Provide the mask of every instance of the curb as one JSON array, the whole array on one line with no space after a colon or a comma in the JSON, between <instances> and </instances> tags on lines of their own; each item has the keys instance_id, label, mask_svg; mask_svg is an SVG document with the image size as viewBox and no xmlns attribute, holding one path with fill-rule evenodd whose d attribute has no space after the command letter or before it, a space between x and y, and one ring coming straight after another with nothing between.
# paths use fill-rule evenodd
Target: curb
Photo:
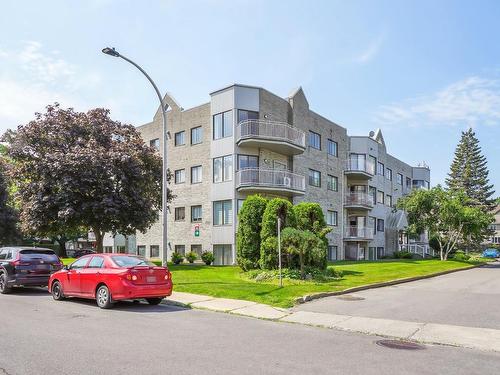
<instances>
[{"instance_id":1,"label":"curb","mask_svg":"<svg viewBox=\"0 0 500 375\"><path fill-rule=\"evenodd\" d=\"M473 265L467 267L443 271L427 275L418 276L407 278L393 280L385 282L378 283L355 287L347 289L341 291L331 292L324 292L307 295L298 298L293 301L297 304L303 304L314 300L332 296L342 295L360 291L378 288L411 282L435 277L457 272L468 270L485 266L490 263L485 263L483 264Z\"/></svg>"}]
</instances>

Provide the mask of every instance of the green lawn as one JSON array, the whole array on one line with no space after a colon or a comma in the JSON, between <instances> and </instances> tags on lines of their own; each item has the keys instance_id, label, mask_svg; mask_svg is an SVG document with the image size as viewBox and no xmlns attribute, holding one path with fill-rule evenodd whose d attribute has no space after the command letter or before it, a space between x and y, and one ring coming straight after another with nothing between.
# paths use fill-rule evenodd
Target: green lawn
<instances>
[{"instance_id":1,"label":"green lawn","mask_svg":"<svg viewBox=\"0 0 500 375\"><path fill-rule=\"evenodd\" d=\"M427 275L447 270L467 267L478 263L432 260L388 260L382 261L337 262L332 264L343 271L343 278L336 281L317 283L309 281L287 281L284 287L280 288L277 281L272 283L257 282L248 280L243 276L240 268L235 266L225 266L181 265L170 265L169 267L173 275L174 290L180 292L187 292L227 298L248 300L280 307L292 307L296 298L309 294L328 291L339 291L358 286L422 275Z\"/></svg>"}]
</instances>

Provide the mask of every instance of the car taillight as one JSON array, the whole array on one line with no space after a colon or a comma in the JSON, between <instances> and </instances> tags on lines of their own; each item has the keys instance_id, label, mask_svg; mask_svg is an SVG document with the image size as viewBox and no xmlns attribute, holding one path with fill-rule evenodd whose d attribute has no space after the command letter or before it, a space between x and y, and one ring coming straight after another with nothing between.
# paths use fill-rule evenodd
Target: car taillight
<instances>
[{"instance_id":1,"label":"car taillight","mask_svg":"<svg viewBox=\"0 0 500 375\"><path fill-rule=\"evenodd\" d=\"M168 270L167 272L164 278L166 279L164 280L169 280L171 278L171 274Z\"/></svg>"},{"instance_id":2,"label":"car taillight","mask_svg":"<svg viewBox=\"0 0 500 375\"><path fill-rule=\"evenodd\" d=\"M27 266L31 264L28 262L22 262L22 261L18 259L19 260L17 260L10 262L11 265L15 267L18 266Z\"/></svg>"},{"instance_id":3,"label":"car taillight","mask_svg":"<svg viewBox=\"0 0 500 375\"><path fill-rule=\"evenodd\" d=\"M126 276L127 280L132 281L136 281L138 279L136 275L133 275L129 273L128 272Z\"/></svg>"}]
</instances>

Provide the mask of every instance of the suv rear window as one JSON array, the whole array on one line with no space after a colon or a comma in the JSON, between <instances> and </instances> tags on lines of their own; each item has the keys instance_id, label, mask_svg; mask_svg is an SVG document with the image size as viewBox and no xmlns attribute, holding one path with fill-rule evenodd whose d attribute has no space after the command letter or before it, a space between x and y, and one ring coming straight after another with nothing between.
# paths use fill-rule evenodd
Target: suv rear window
<instances>
[{"instance_id":1,"label":"suv rear window","mask_svg":"<svg viewBox=\"0 0 500 375\"><path fill-rule=\"evenodd\" d=\"M111 258L116 265L120 267L124 267L145 266L155 266L155 264L146 260L147 259L137 257L127 256L112 256Z\"/></svg>"},{"instance_id":2,"label":"suv rear window","mask_svg":"<svg viewBox=\"0 0 500 375\"><path fill-rule=\"evenodd\" d=\"M54 251L50 250L40 250L30 249L28 250L21 250L19 253L21 258L26 260L31 259L42 259L46 261L52 261L56 262L60 260L58 258Z\"/></svg>"}]
</instances>

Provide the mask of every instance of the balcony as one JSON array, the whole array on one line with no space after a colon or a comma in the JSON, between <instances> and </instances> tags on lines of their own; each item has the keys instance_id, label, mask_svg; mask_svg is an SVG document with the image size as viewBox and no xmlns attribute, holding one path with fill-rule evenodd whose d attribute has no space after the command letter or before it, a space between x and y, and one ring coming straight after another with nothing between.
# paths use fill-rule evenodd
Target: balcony
<instances>
[{"instance_id":1,"label":"balcony","mask_svg":"<svg viewBox=\"0 0 500 375\"><path fill-rule=\"evenodd\" d=\"M347 241L371 241L374 237L374 228L372 227L349 226L348 226L346 228L345 226L344 240Z\"/></svg>"},{"instance_id":2,"label":"balcony","mask_svg":"<svg viewBox=\"0 0 500 375\"><path fill-rule=\"evenodd\" d=\"M349 192L345 197L344 204L345 208L356 209L366 209L368 210L374 208L374 203L373 198L370 194L362 192Z\"/></svg>"},{"instance_id":3,"label":"balcony","mask_svg":"<svg viewBox=\"0 0 500 375\"><path fill-rule=\"evenodd\" d=\"M303 153L306 147L305 142L305 133L299 129L295 128L284 122L280 122L264 120L246 120L239 123L236 127L236 144L239 146L258 147L262 147L270 149L284 155L297 155Z\"/></svg>"},{"instance_id":4,"label":"balcony","mask_svg":"<svg viewBox=\"0 0 500 375\"><path fill-rule=\"evenodd\" d=\"M252 168L248 169L244 169L236 172L236 189L239 191L246 191L268 193L276 194L277 193L289 196L300 195L305 194L305 177L285 170L280 170L256 168Z\"/></svg>"},{"instance_id":5,"label":"balcony","mask_svg":"<svg viewBox=\"0 0 500 375\"><path fill-rule=\"evenodd\" d=\"M366 160L357 158L350 157L347 161L345 172L344 172L346 176L364 179L369 179L373 176L375 171L375 167L374 163L370 160Z\"/></svg>"}]
</instances>

